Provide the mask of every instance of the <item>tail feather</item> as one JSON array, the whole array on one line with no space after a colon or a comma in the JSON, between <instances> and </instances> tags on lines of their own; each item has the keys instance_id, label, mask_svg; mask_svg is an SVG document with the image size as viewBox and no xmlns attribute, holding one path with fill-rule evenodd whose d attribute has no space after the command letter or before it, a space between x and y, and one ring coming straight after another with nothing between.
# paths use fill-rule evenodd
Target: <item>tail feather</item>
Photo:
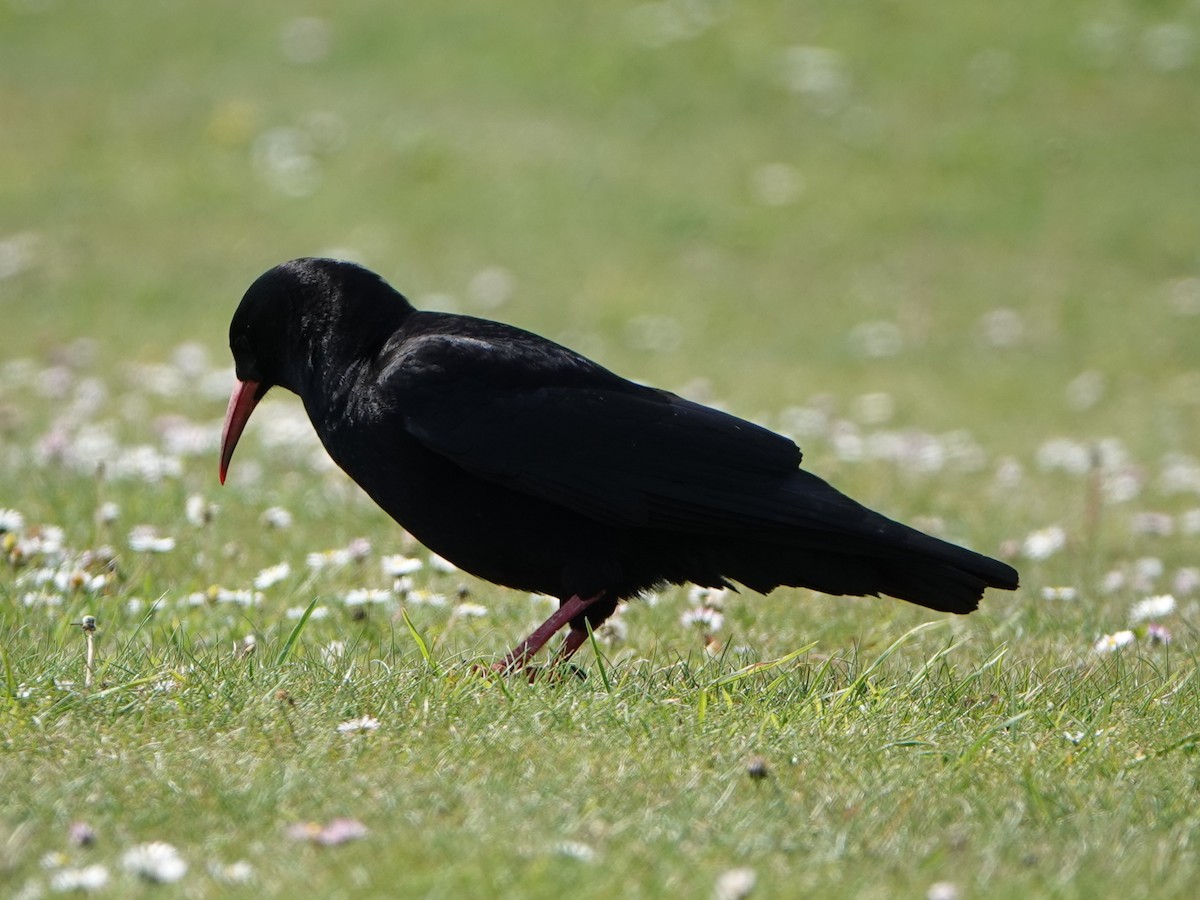
<instances>
[{"instance_id":1,"label":"tail feather","mask_svg":"<svg viewBox=\"0 0 1200 900\"><path fill-rule=\"evenodd\" d=\"M763 594L781 585L810 588L827 594L860 596L887 595L935 610L963 614L976 610L987 587L1011 590L1018 588L1018 572L1005 563L941 540L879 516L886 527L874 528L851 539L844 535L836 542L821 542L824 546L804 546L791 541L768 544L757 542L737 546L718 564L723 574Z\"/></svg>"},{"instance_id":2,"label":"tail feather","mask_svg":"<svg viewBox=\"0 0 1200 900\"><path fill-rule=\"evenodd\" d=\"M804 587L835 595L888 595L936 610L964 614L977 608L987 587L1011 590L1018 588L1018 573L1005 563L929 535L888 518L851 499L820 478L804 470L794 470L784 480L766 479L744 494L719 496L717 505L696 502L685 510L677 501L669 510L682 517L665 532L664 545L670 552L653 554L647 569L661 574L659 559L664 555L681 559L680 569L667 576L667 581L721 584L727 579L764 594L781 585ZM694 515L700 523L685 541L681 531Z\"/></svg>"},{"instance_id":3,"label":"tail feather","mask_svg":"<svg viewBox=\"0 0 1200 900\"><path fill-rule=\"evenodd\" d=\"M789 482L788 491L804 514L793 528L775 531L775 562L758 571L780 584L813 587L826 593L859 595L884 594L940 611L967 613L976 609L987 587L1014 591L1020 582L1017 571L1008 564L929 535L891 519L856 502L816 476L800 471Z\"/></svg>"}]
</instances>

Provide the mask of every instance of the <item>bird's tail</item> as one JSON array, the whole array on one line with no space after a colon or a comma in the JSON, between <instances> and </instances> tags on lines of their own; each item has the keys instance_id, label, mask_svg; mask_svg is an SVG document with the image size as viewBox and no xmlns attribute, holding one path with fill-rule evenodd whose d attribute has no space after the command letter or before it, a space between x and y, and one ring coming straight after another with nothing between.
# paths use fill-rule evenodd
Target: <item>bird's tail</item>
<instances>
[{"instance_id":1,"label":"bird's tail","mask_svg":"<svg viewBox=\"0 0 1200 900\"><path fill-rule=\"evenodd\" d=\"M1020 582L1017 571L1009 564L926 534L861 506L812 474L800 471L794 485L799 496L795 508L804 510L802 521L734 548L731 564L723 567L732 579L762 593L781 585L804 587L835 595L887 595L936 610L964 614L976 609L987 587L1014 591Z\"/></svg>"}]
</instances>

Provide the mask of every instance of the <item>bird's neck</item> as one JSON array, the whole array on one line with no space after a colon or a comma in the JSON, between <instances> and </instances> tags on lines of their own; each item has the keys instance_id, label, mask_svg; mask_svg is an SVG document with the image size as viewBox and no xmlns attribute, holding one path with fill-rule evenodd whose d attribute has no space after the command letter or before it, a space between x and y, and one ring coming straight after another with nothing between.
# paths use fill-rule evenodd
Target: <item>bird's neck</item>
<instances>
[{"instance_id":1,"label":"bird's neck","mask_svg":"<svg viewBox=\"0 0 1200 900\"><path fill-rule=\"evenodd\" d=\"M299 341L305 349L303 360L292 374L296 384L290 388L303 398L311 413L317 407L324 407L326 411L344 404L348 394L362 377L363 371L374 366L379 353L388 340L413 312L412 307L405 302L376 304L347 311L342 309L339 315L303 322Z\"/></svg>"}]
</instances>

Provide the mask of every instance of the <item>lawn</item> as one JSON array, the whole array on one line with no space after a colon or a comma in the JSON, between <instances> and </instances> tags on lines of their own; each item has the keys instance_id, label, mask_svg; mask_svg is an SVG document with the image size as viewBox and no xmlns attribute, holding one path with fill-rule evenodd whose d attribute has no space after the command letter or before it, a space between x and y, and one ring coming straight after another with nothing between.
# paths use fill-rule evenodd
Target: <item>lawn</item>
<instances>
[{"instance_id":1,"label":"lawn","mask_svg":"<svg viewBox=\"0 0 1200 900\"><path fill-rule=\"evenodd\" d=\"M1193 4L744 3L692 0L588 6L554 3L163 3L14 0L0 8L0 846L0 895L28 898L75 888L111 896L481 896L1188 897L1198 881L1200 561L1200 10ZM233 374L224 335L241 293L260 272L287 258L320 253L358 260L382 273L419 306L497 317L572 345L619 372L726 408L796 437L810 469L884 513L1013 562L1023 577L1017 593L990 592L976 615L953 619L889 599L836 599L798 590L713 596L676 588L632 604L576 658L586 679L501 680L476 674L550 611L546 600L487 585L429 556L331 466L294 397L271 395L249 425L225 488L216 485L217 441ZM96 617L90 685L84 615Z\"/></svg>"}]
</instances>

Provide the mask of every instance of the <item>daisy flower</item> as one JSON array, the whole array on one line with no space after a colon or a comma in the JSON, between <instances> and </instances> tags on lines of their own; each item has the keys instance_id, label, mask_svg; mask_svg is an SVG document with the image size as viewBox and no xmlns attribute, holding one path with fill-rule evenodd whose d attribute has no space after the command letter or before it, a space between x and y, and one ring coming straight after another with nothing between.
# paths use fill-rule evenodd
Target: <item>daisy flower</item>
<instances>
[{"instance_id":1,"label":"daisy flower","mask_svg":"<svg viewBox=\"0 0 1200 900\"><path fill-rule=\"evenodd\" d=\"M157 883L172 883L180 880L186 873L188 866L173 846L164 842L153 842L132 847L122 855L122 864L125 870L146 880Z\"/></svg>"},{"instance_id":2,"label":"daisy flower","mask_svg":"<svg viewBox=\"0 0 1200 900\"><path fill-rule=\"evenodd\" d=\"M154 527L150 525L137 525L129 532L128 541L130 548L136 552L143 552L164 553L175 549L175 541L173 537L159 535Z\"/></svg>"},{"instance_id":3,"label":"daisy flower","mask_svg":"<svg viewBox=\"0 0 1200 900\"><path fill-rule=\"evenodd\" d=\"M1171 614L1176 609L1176 601L1173 595L1168 594L1149 596L1135 604L1130 611L1130 623L1137 623L1153 619L1159 619Z\"/></svg>"},{"instance_id":4,"label":"daisy flower","mask_svg":"<svg viewBox=\"0 0 1200 900\"><path fill-rule=\"evenodd\" d=\"M377 718L370 716L365 716L341 722L337 727L337 731L344 734L349 733L367 732L375 730L379 728L380 722Z\"/></svg>"},{"instance_id":5,"label":"daisy flower","mask_svg":"<svg viewBox=\"0 0 1200 900\"><path fill-rule=\"evenodd\" d=\"M292 515L286 508L275 506L269 508L262 513L261 520L265 525L271 528L280 529L290 528L294 520Z\"/></svg>"},{"instance_id":6,"label":"daisy flower","mask_svg":"<svg viewBox=\"0 0 1200 900\"><path fill-rule=\"evenodd\" d=\"M197 527L203 527L210 523L215 516L217 509L216 504L206 501L204 497L194 493L188 497L185 504L185 515L189 523Z\"/></svg>"},{"instance_id":7,"label":"daisy flower","mask_svg":"<svg viewBox=\"0 0 1200 900\"><path fill-rule=\"evenodd\" d=\"M283 562L276 565L265 568L256 575L254 581L255 588L259 590L264 590L285 579L292 573L288 562Z\"/></svg>"},{"instance_id":8,"label":"daisy flower","mask_svg":"<svg viewBox=\"0 0 1200 900\"><path fill-rule=\"evenodd\" d=\"M1077 592L1074 587L1066 586L1047 586L1042 588L1042 597L1044 600L1057 601L1071 601L1077 599Z\"/></svg>"},{"instance_id":9,"label":"daisy flower","mask_svg":"<svg viewBox=\"0 0 1200 900\"><path fill-rule=\"evenodd\" d=\"M454 607L454 611L456 615L471 617L482 617L488 615L488 609L483 605L471 602L461 602Z\"/></svg>"},{"instance_id":10,"label":"daisy flower","mask_svg":"<svg viewBox=\"0 0 1200 900\"><path fill-rule=\"evenodd\" d=\"M407 557L401 554L383 556L380 561L383 574L388 577L396 578L417 572L424 567L424 562L417 558Z\"/></svg>"},{"instance_id":11,"label":"daisy flower","mask_svg":"<svg viewBox=\"0 0 1200 900\"><path fill-rule=\"evenodd\" d=\"M1104 635L1095 642L1093 649L1096 654L1103 655L1110 653L1129 645L1135 641L1136 637L1132 630L1122 630L1112 634Z\"/></svg>"},{"instance_id":12,"label":"daisy flower","mask_svg":"<svg viewBox=\"0 0 1200 900\"><path fill-rule=\"evenodd\" d=\"M1033 560L1043 560L1060 551L1066 546L1066 531L1060 526L1054 525L1033 532L1026 537L1022 545L1022 555Z\"/></svg>"},{"instance_id":13,"label":"daisy flower","mask_svg":"<svg viewBox=\"0 0 1200 900\"><path fill-rule=\"evenodd\" d=\"M703 606L685 611L680 618L681 624L685 626L697 626L708 632L713 632L719 630L723 624L724 616L719 610Z\"/></svg>"},{"instance_id":14,"label":"daisy flower","mask_svg":"<svg viewBox=\"0 0 1200 900\"><path fill-rule=\"evenodd\" d=\"M0 533L6 533L19 531L24 525L24 518L21 513L13 509L5 508L0 509Z\"/></svg>"},{"instance_id":15,"label":"daisy flower","mask_svg":"<svg viewBox=\"0 0 1200 900\"><path fill-rule=\"evenodd\" d=\"M95 864L80 868L61 868L51 876L50 883L51 890L55 892L85 892L98 890L106 886L109 880L109 873L105 865Z\"/></svg>"}]
</instances>

